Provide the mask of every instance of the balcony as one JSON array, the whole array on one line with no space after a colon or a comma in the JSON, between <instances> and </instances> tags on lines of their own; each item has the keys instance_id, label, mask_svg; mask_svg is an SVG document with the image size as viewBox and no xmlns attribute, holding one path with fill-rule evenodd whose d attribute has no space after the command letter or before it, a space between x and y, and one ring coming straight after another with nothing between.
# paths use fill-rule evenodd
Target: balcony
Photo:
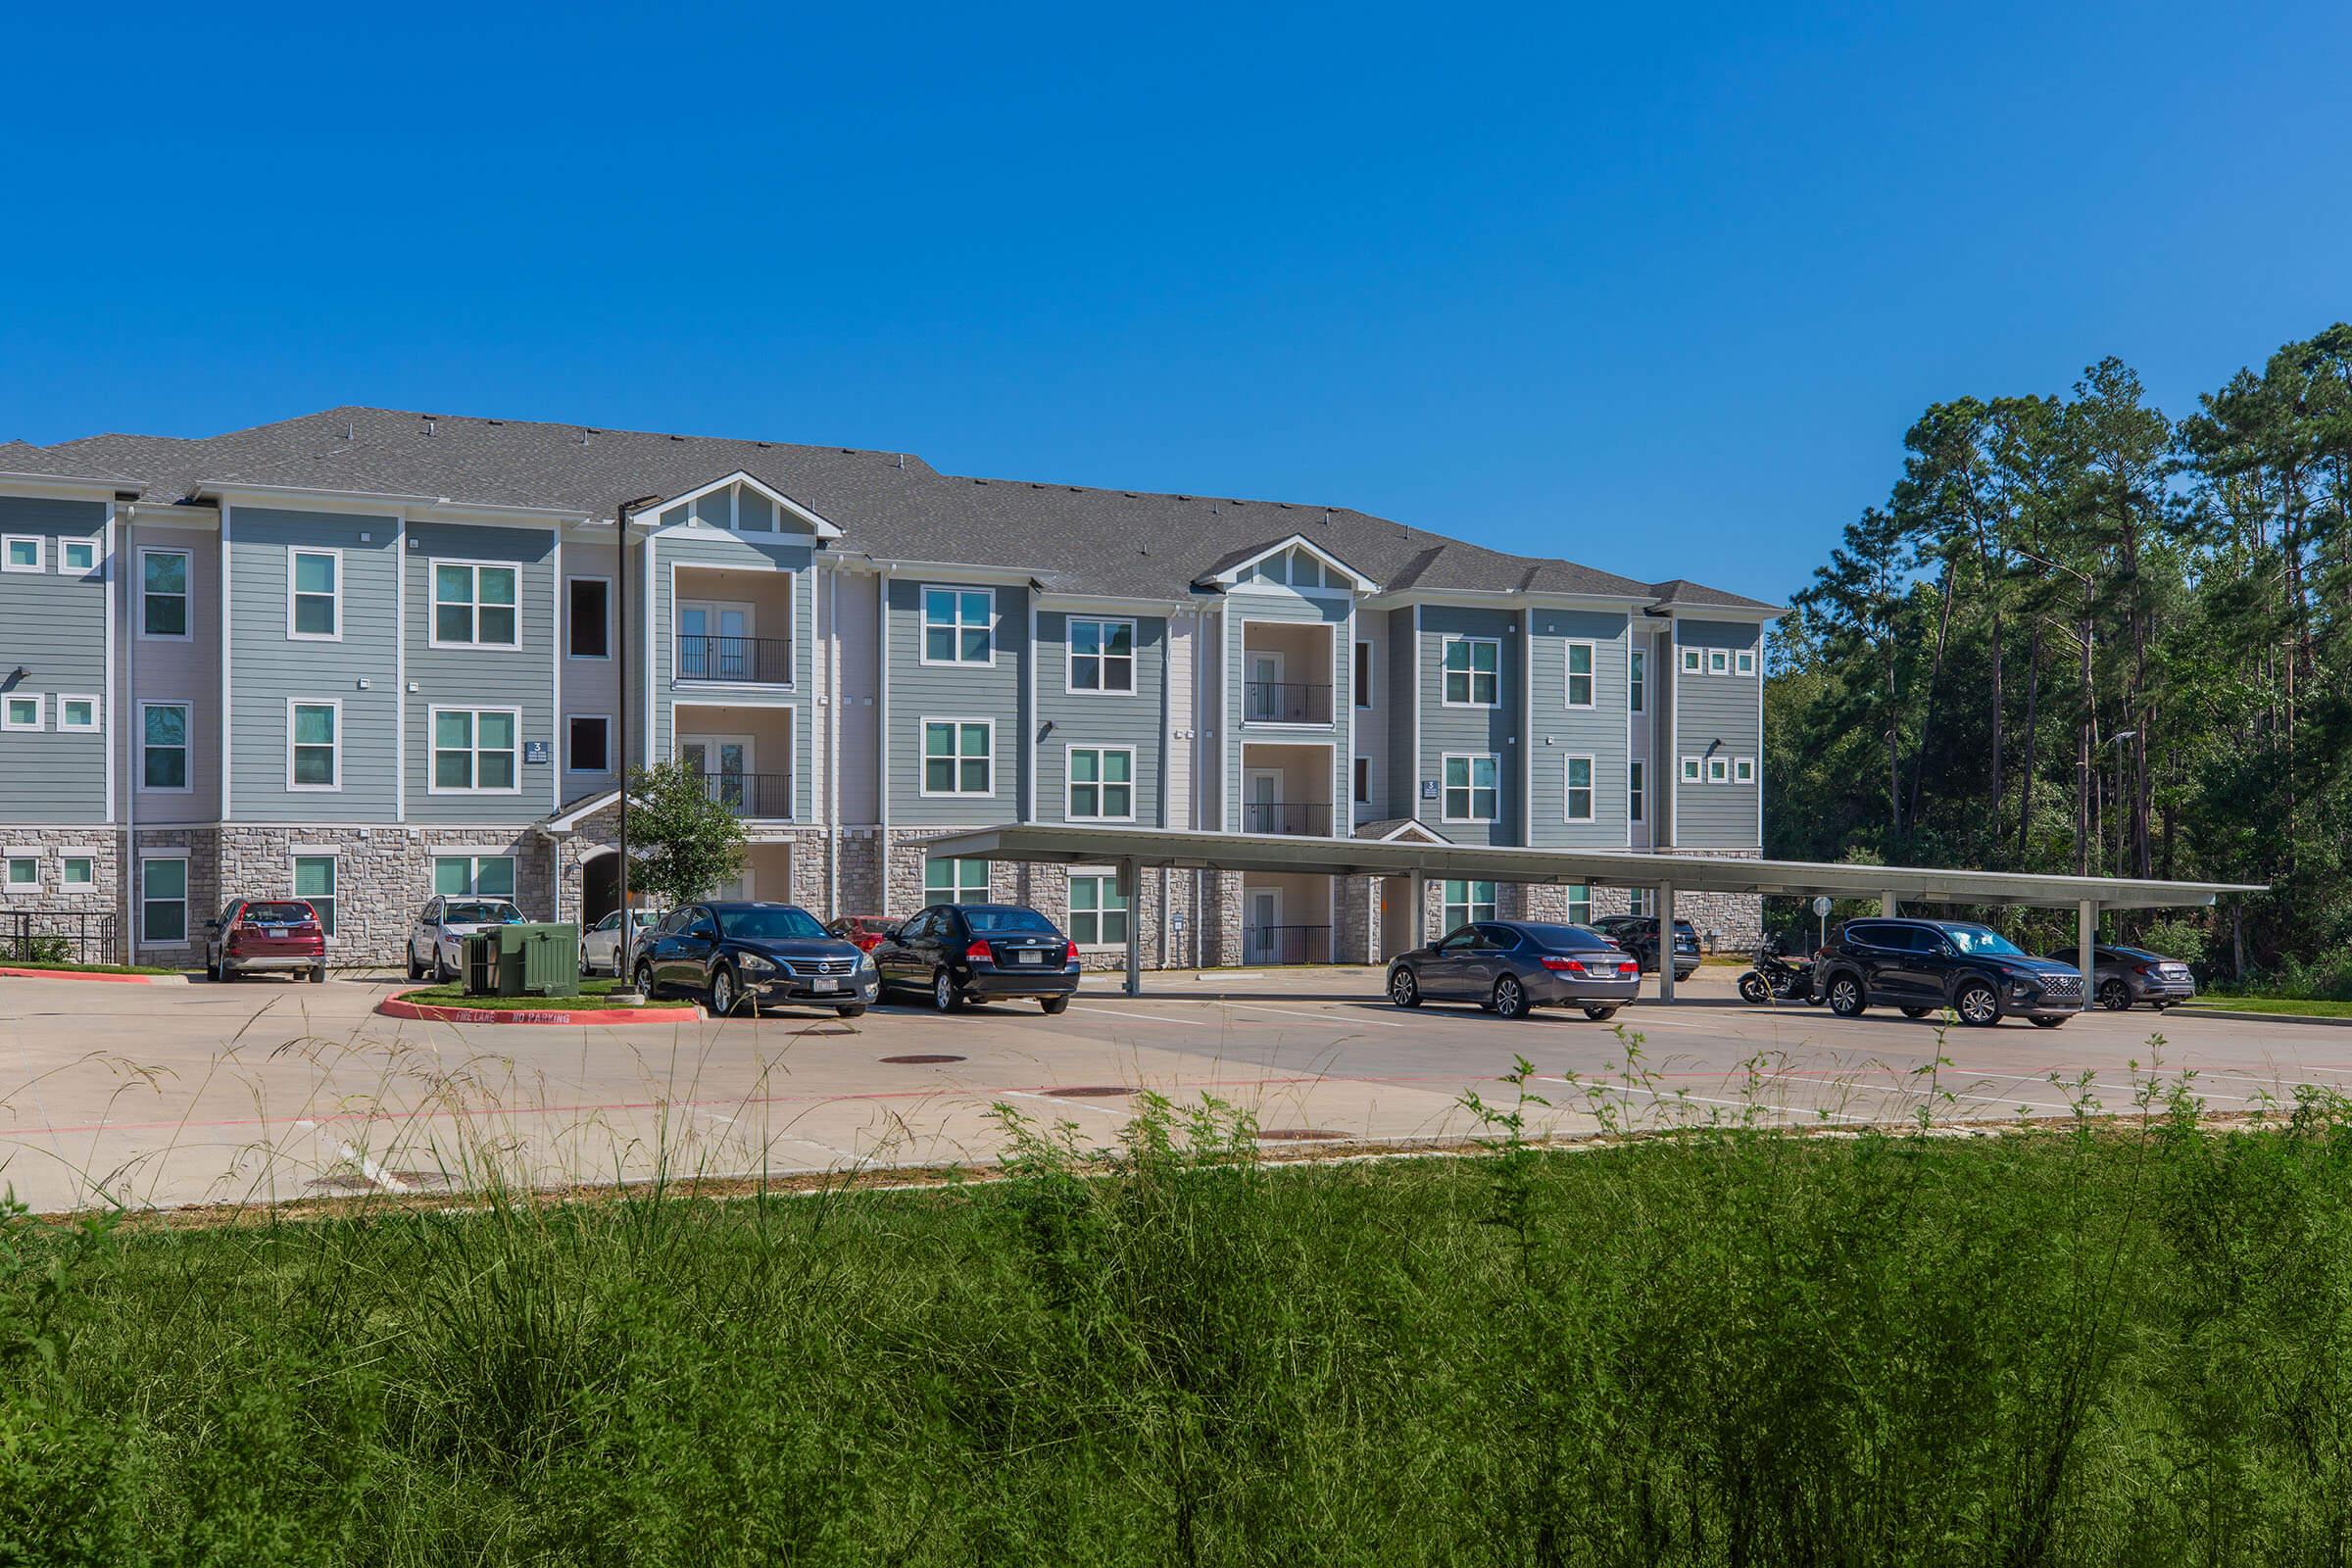
<instances>
[{"instance_id":1,"label":"balcony","mask_svg":"<svg viewBox=\"0 0 2352 1568\"><path fill-rule=\"evenodd\" d=\"M1255 967L1332 962L1332 927L1324 925L1274 925L1245 926L1243 934L1243 962Z\"/></svg>"},{"instance_id":2,"label":"balcony","mask_svg":"<svg viewBox=\"0 0 2352 1568\"><path fill-rule=\"evenodd\" d=\"M1243 802L1243 831L1247 833L1327 837L1332 833L1333 808L1330 802L1288 802L1253 800Z\"/></svg>"},{"instance_id":3,"label":"balcony","mask_svg":"<svg viewBox=\"0 0 2352 1568\"><path fill-rule=\"evenodd\" d=\"M1334 684L1339 676L1336 628L1327 623L1244 620L1241 629L1242 722L1304 726L1329 726L1335 719Z\"/></svg>"},{"instance_id":4,"label":"balcony","mask_svg":"<svg viewBox=\"0 0 2352 1568\"><path fill-rule=\"evenodd\" d=\"M719 772L702 775L707 797L725 806L735 815L749 819L790 819L794 813L793 774Z\"/></svg>"},{"instance_id":5,"label":"balcony","mask_svg":"<svg viewBox=\"0 0 2352 1568\"><path fill-rule=\"evenodd\" d=\"M1244 720L1250 722L1325 725L1332 723L1333 688L1328 684L1252 680L1244 683Z\"/></svg>"},{"instance_id":6,"label":"balcony","mask_svg":"<svg viewBox=\"0 0 2352 1568\"><path fill-rule=\"evenodd\" d=\"M681 682L791 685L794 671L794 646L792 640L726 635L680 635L676 639L676 679Z\"/></svg>"}]
</instances>

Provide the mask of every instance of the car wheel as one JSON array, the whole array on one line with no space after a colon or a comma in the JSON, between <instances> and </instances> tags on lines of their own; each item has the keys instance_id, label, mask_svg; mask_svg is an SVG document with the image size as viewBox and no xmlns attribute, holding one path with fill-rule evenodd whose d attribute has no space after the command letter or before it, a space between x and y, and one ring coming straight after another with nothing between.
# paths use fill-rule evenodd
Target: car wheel
<instances>
[{"instance_id":1,"label":"car wheel","mask_svg":"<svg viewBox=\"0 0 2352 1568\"><path fill-rule=\"evenodd\" d=\"M1409 968L1400 965L1392 972L1389 987L1389 996L1394 1004L1399 1007L1410 1008L1420 1006L1422 1000L1415 975Z\"/></svg>"},{"instance_id":2,"label":"car wheel","mask_svg":"<svg viewBox=\"0 0 2352 1568\"><path fill-rule=\"evenodd\" d=\"M2097 994L2098 1002L2106 1009L2112 1011L2127 1011L2132 1005L2132 999L2128 987L2119 977L2100 983Z\"/></svg>"},{"instance_id":3,"label":"car wheel","mask_svg":"<svg viewBox=\"0 0 2352 1568\"><path fill-rule=\"evenodd\" d=\"M2036 1028L2053 1029L2063 1026L2069 1020L2063 1016L2043 1016L2037 1015L2032 1017L2031 1021Z\"/></svg>"},{"instance_id":4,"label":"car wheel","mask_svg":"<svg viewBox=\"0 0 2352 1568\"><path fill-rule=\"evenodd\" d=\"M742 997L731 970L723 964L712 971L709 984L707 1005L710 1016L722 1018L732 1015L741 1005Z\"/></svg>"},{"instance_id":5,"label":"car wheel","mask_svg":"<svg viewBox=\"0 0 2352 1568\"><path fill-rule=\"evenodd\" d=\"M313 967L309 972L309 981L314 984L323 984L327 978L324 965Z\"/></svg>"},{"instance_id":6,"label":"car wheel","mask_svg":"<svg viewBox=\"0 0 2352 1568\"><path fill-rule=\"evenodd\" d=\"M932 1004L936 1011L943 1013L953 1012L962 1004L964 999L949 971L943 967L935 971L931 991Z\"/></svg>"},{"instance_id":7,"label":"car wheel","mask_svg":"<svg viewBox=\"0 0 2352 1568\"><path fill-rule=\"evenodd\" d=\"M649 962L640 961L636 968L633 988L638 994L651 998L657 995L657 988Z\"/></svg>"},{"instance_id":8,"label":"car wheel","mask_svg":"<svg viewBox=\"0 0 2352 1568\"><path fill-rule=\"evenodd\" d=\"M1828 1004L1834 1013L1842 1017L1860 1016L1867 1004L1865 994L1858 978L1850 974L1839 974L1831 980L1827 994Z\"/></svg>"},{"instance_id":9,"label":"car wheel","mask_svg":"<svg viewBox=\"0 0 2352 1568\"><path fill-rule=\"evenodd\" d=\"M424 978L424 968L417 960L412 941L406 949L407 971L409 980L414 983Z\"/></svg>"},{"instance_id":10,"label":"car wheel","mask_svg":"<svg viewBox=\"0 0 2352 1568\"><path fill-rule=\"evenodd\" d=\"M1500 1017L1517 1020L1527 1017L1531 1009L1523 984L1513 975L1506 974L1497 980L1493 995L1493 1010Z\"/></svg>"},{"instance_id":11,"label":"car wheel","mask_svg":"<svg viewBox=\"0 0 2352 1568\"><path fill-rule=\"evenodd\" d=\"M583 943L580 951L578 967L580 972L584 977L596 973L590 962L587 951Z\"/></svg>"},{"instance_id":12,"label":"car wheel","mask_svg":"<svg viewBox=\"0 0 2352 1568\"><path fill-rule=\"evenodd\" d=\"M1059 1015L1065 1012L1068 1006L1069 999L1065 997L1041 998L1041 1010L1047 1015Z\"/></svg>"},{"instance_id":13,"label":"car wheel","mask_svg":"<svg viewBox=\"0 0 2352 1568\"><path fill-rule=\"evenodd\" d=\"M439 948L436 946L433 963L433 973L436 980L444 984L454 983L460 978L458 971L442 958Z\"/></svg>"},{"instance_id":14,"label":"car wheel","mask_svg":"<svg viewBox=\"0 0 2352 1568\"><path fill-rule=\"evenodd\" d=\"M2000 1019L1997 994L1989 983L1979 980L1964 983L1954 997L1954 1008L1963 1021L1973 1026L1985 1027L1997 1025Z\"/></svg>"},{"instance_id":15,"label":"car wheel","mask_svg":"<svg viewBox=\"0 0 2352 1568\"><path fill-rule=\"evenodd\" d=\"M836 1009L838 1016L844 1019L852 1019L863 1016L867 1009L864 1004L844 1005Z\"/></svg>"},{"instance_id":16,"label":"car wheel","mask_svg":"<svg viewBox=\"0 0 2352 1568\"><path fill-rule=\"evenodd\" d=\"M1770 999L1770 988L1762 977L1752 972L1741 974L1738 984L1740 994L1743 1001L1751 1004L1762 1004Z\"/></svg>"},{"instance_id":17,"label":"car wheel","mask_svg":"<svg viewBox=\"0 0 2352 1568\"><path fill-rule=\"evenodd\" d=\"M1933 1009L1926 1006L1907 1005L1899 1008L1904 1017L1916 1020L1928 1016Z\"/></svg>"},{"instance_id":18,"label":"car wheel","mask_svg":"<svg viewBox=\"0 0 2352 1568\"><path fill-rule=\"evenodd\" d=\"M1619 1009L1618 1005L1596 1005L1587 1004L1583 1010L1588 1019L1598 1022L1606 1021L1614 1016Z\"/></svg>"}]
</instances>

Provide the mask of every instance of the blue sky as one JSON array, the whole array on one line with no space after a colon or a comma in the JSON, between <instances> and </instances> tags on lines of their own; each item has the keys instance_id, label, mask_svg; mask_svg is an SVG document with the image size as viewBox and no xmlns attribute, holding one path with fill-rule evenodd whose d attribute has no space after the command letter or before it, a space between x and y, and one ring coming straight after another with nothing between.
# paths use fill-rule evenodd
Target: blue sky
<instances>
[{"instance_id":1,"label":"blue sky","mask_svg":"<svg viewBox=\"0 0 2352 1568\"><path fill-rule=\"evenodd\" d=\"M475 21L461 8L40 8L10 19L15 70L1 98L0 436L50 442L108 428L199 435L343 402L910 450L953 471L1349 505L1512 549L1786 596L1896 471L1902 428L1932 399L2062 389L2095 357L2124 356L2170 413L2278 345L2352 313L2351 25L2326 5L1635 8L635 7L586 1Z\"/></svg>"}]
</instances>

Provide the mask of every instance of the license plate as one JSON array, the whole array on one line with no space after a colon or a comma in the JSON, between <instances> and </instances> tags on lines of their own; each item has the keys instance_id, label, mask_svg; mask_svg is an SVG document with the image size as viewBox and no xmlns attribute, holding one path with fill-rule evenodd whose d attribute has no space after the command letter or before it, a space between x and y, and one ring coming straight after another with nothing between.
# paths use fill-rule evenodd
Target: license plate
<instances>
[{"instance_id":1,"label":"license plate","mask_svg":"<svg viewBox=\"0 0 2352 1568\"><path fill-rule=\"evenodd\" d=\"M1016 954L1016 962L1024 964L1041 964L1044 960L1044 956L1041 952L1033 951L1026 951Z\"/></svg>"},{"instance_id":2,"label":"license plate","mask_svg":"<svg viewBox=\"0 0 2352 1568\"><path fill-rule=\"evenodd\" d=\"M812 989L819 992L830 992L839 991L841 982L838 977L830 976L818 976L813 979Z\"/></svg>"},{"instance_id":3,"label":"license plate","mask_svg":"<svg viewBox=\"0 0 2352 1568\"><path fill-rule=\"evenodd\" d=\"M283 939L287 934L287 927L265 927L265 936L273 939Z\"/></svg>"}]
</instances>

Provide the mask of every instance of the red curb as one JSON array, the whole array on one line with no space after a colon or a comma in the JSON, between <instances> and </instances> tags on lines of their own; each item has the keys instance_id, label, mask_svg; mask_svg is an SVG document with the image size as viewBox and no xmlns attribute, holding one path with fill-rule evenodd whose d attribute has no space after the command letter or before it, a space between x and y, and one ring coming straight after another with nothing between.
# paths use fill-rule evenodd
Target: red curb
<instances>
[{"instance_id":1,"label":"red curb","mask_svg":"<svg viewBox=\"0 0 2352 1568\"><path fill-rule=\"evenodd\" d=\"M412 1004L396 996L380 1002L374 1010L381 1015L428 1021L523 1025L573 1025L693 1021L703 1016L701 1008L690 1006L615 1008L567 1010L497 1009Z\"/></svg>"},{"instance_id":2,"label":"red curb","mask_svg":"<svg viewBox=\"0 0 2352 1568\"><path fill-rule=\"evenodd\" d=\"M141 984L186 984L185 976L180 974L152 975L146 974L126 974L0 966L0 976Z\"/></svg>"}]
</instances>

